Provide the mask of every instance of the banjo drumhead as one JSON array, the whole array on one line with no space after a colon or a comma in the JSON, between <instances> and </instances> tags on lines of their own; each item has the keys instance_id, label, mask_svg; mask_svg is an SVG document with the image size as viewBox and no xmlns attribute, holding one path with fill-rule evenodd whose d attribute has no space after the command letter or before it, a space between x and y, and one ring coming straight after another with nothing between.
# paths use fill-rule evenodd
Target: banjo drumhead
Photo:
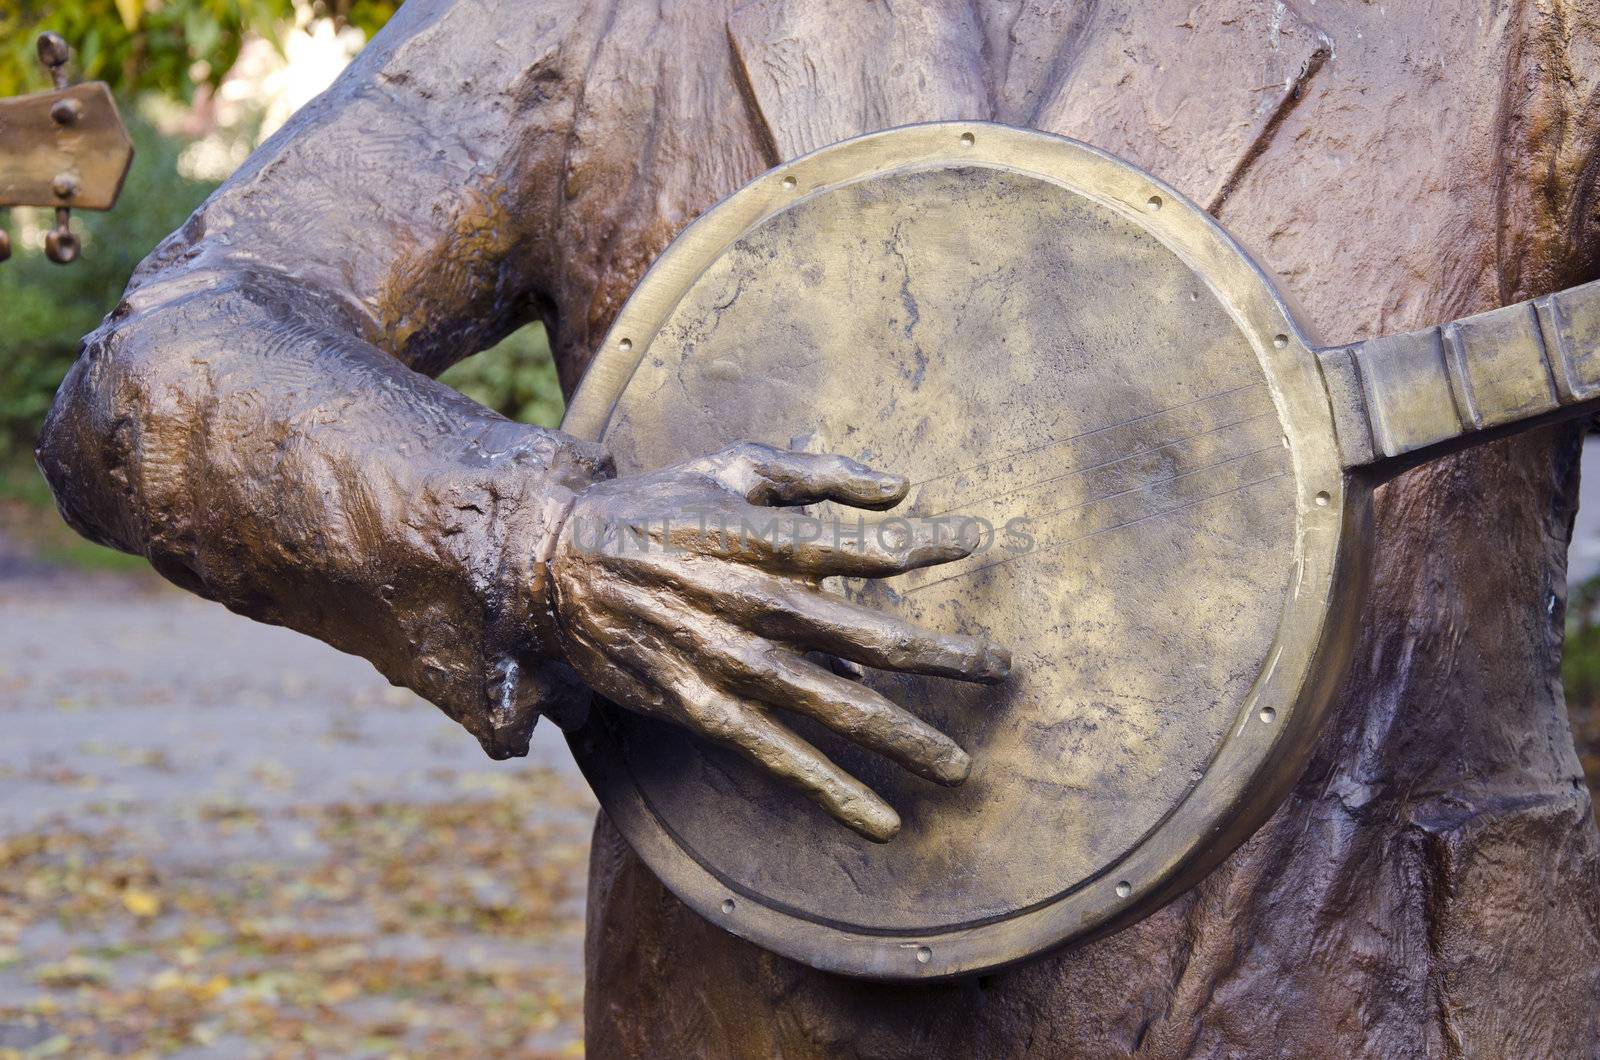
<instances>
[{"instance_id":1,"label":"banjo drumhead","mask_svg":"<svg viewBox=\"0 0 1600 1060\"><path fill-rule=\"evenodd\" d=\"M609 815L668 886L715 923L818 967L888 978L943 976L997 965L1149 911L1193 881L1267 815L1302 762L1343 643L1327 608L1354 580L1340 572L1339 543L1362 500L1341 476L1314 362L1267 282L1209 218L1143 172L1069 140L971 123L911 127L836 145L767 174L692 226L649 274L615 326L565 425L606 442L623 474L663 467L746 439L848 456L908 476L914 486L894 515L945 516L982 540L970 559L881 581L830 582L829 589L935 629L987 634L1014 651L1014 676L997 688L873 671L869 684L953 737L973 755L972 777L956 789L930 783L796 715L784 721L881 794L903 817L902 833L883 846L861 838L736 756L669 725L603 706L573 743ZM857 514L827 507L814 513L849 521Z\"/></svg>"}]
</instances>

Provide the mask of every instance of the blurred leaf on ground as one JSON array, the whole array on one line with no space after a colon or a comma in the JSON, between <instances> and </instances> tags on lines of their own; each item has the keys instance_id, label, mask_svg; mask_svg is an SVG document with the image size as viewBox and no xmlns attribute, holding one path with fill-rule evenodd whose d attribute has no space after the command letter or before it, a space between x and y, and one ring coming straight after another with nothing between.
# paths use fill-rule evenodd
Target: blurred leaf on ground
<instances>
[{"instance_id":1,"label":"blurred leaf on ground","mask_svg":"<svg viewBox=\"0 0 1600 1060\"><path fill-rule=\"evenodd\" d=\"M455 800L435 803L363 802L296 806L245 816L196 814L180 826L124 815L0 838L0 945L13 981L31 985L0 994L0 1058L9 1040L29 1042L25 1055L104 1056L157 1056L198 1047L210 1056L548 1057L582 1055L582 979L573 959L582 950L584 883L593 800L574 778L535 768L451 778L460 786Z\"/></svg>"}]
</instances>

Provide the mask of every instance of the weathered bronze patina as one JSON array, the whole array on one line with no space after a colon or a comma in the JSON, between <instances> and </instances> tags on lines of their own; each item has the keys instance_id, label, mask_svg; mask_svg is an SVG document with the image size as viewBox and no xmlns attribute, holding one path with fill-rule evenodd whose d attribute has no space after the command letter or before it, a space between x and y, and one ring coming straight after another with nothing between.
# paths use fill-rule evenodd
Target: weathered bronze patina
<instances>
[{"instance_id":1,"label":"weathered bronze patina","mask_svg":"<svg viewBox=\"0 0 1600 1060\"><path fill-rule=\"evenodd\" d=\"M1351 652L1371 550L1371 490L1403 466L1549 418L1591 413L1600 394L1600 282L1418 333L1316 351L1261 271L1210 217L1163 182L1087 145L998 125L935 122L832 145L763 175L684 231L619 315L563 426L604 443L626 475L743 437L855 453L904 470L913 481L903 513L962 525L987 547L961 562L852 587L850 596L933 629L984 629L1022 649L1013 679L990 691L889 677L868 679L975 752L972 781L946 792L899 780L820 732L819 746L889 790L908 827L886 849L832 835L830 825L703 746L622 714L598 718L572 739L611 819L672 890L711 921L818 968L884 978L934 978L986 970L1149 913L1203 876L1268 817L1300 774Z\"/></svg>"},{"instance_id":2,"label":"weathered bronze patina","mask_svg":"<svg viewBox=\"0 0 1600 1060\"><path fill-rule=\"evenodd\" d=\"M70 55L66 42L56 33L44 33L36 42L40 61L49 71L55 86L51 91L0 100L0 207L37 206L56 208L56 225L46 234L46 254L53 261L64 265L78 258L80 242L70 228L70 209L109 210L115 204L133 157L133 148L107 85L101 81L68 86L66 68ZM0 230L0 261L10 256L9 236Z\"/></svg>"},{"instance_id":3,"label":"weathered bronze patina","mask_svg":"<svg viewBox=\"0 0 1600 1060\"><path fill-rule=\"evenodd\" d=\"M301 113L148 260L63 391L41 455L69 515L102 538L145 553L169 576L253 616L285 623L367 656L495 742L532 720L543 667L504 668L534 620L517 607L524 570L550 468L581 486L595 477L579 443L507 424L424 380L530 318L547 322L564 386L575 387L646 267L692 219L773 166L859 134L934 119L980 119L1074 136L1160 175L1248 244L1325 339L1405 332L1593 280L1600 260L1596 196L1600 30L1592 3L1374 5L1360 0L1052 3L746 0L742 2L477 4L411 0L328 94ZM586 1027L592 1056L840 1057L1363 1055L1577 1056L1592 1053L1600 1027L1600 840L1566 725L1557 675L1578 431L1571 423L1528 432L1414 468L1374 492L1372 575L1351 667L1301 781L1269 822L1190 891L1127 929L987 975L893 986L825 974L736 938L674 898L601 816L592 859ZM1009 350L983 351L1002 372Z\"/></svg>"}]
</instances>

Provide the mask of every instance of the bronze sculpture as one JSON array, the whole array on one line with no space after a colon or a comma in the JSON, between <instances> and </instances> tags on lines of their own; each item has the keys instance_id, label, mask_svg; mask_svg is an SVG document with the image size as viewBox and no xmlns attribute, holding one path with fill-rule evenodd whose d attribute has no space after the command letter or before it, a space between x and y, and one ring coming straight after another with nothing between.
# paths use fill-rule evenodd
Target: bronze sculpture
<instances>
[{"instance_id":1,"label":"bronze sculpture","mask_svg":"<svg viewBox=\"0 0 1600 1060\"><path fill-rule=\"evenodd\" d=\"M771 164L860 132L927 118L987 118L1077 135L1157 172L1239 232L1333 335L1403 330L1577 283L1592 269L1593 15L1578 6L1412 15L1359 4L1088 7L756 4L725 8L551 10L505 18L445 5L409 7L332 94L313 106L154 258L67 390L43 459L81 525L91 505L102 535L140 544L168 574L270 619L291 621L404 668L397 641L416 645L418 684L477 703L490 659L450 659L452 648L500 647L495 564L450 549L524 498L449 460L418 471L356 461L347 436L392 414L410 429L378 433L415 459L453 432L478 429L490 454L507 451L466 402L421 408L381 385L396 358L429 372L535 312L552 321L568 386L642 268L685 221ZM1181 901L1125 932L992 978L912 991L860 986L810 972L729 938L668 898L602 822L594 856L589 1036L600 1056L689 1051L712 1034L734 1054L855 1052L867 1055L1241 1052L1267 1039L1306 1051L1430 1052L1452 1042L1503 1055L1575 1055L1594 1039L1595 836L1549 673L1558 643L1560 515L1571 487L1542 432L1414 473L1378 498L1374 588L1353 670L1305 781L1264 830ZM260 448L195 452L175 425L266 435ZM265 599L228 557L264 553L283 598ZM345 509L396 529L394 540L351 533ZM282 488L319 470L335 505ZM344 370L360 386L318 386ZM453 617L453 641L426 617ZM282 468L271 489L251 469ZM357 482L392 482L374 497Z\"/></svg>"},{"instance_id":2,"label":"bronze sculpture","mask_svg":"<svg viewBox=\"0 0 1600 1060\"><path fill-rule=\"evenodd\" d=\"M603 441L624 473L637 473L733 438L797 439L890 460L913 478L905 516L967 523L977 541L1001 526L1028 532L1023 546L856 586L852 594L913 623L957 630L981 625L1028 649L1004 686L980 692L892 675L864 678L978 750L976 777L958 791L934 792L877 770L910 825L890 850L850 841L701 746L614 710L571 738L608 816L665 884L710 921L820 969L891 979L928 979L986 971L1142 917L1198 880L1268 817L1301 771L1350 654L1372 551L1371 492L1410 465L1559 417L1593 413L1600 390L1600 282L1418 332L1315 350L1271 283L1216 223L1158 179L1086 145L991 123L949 122L907 126L834 144L763 174L688 228L656 263L618 317L562 423L567 432ZM662 629L696 631L705 621L663 606ZM853 750L818 734L827 755L847 761ZM826 857L777 857L770 845Z\"/></svg>"}]
</instances>

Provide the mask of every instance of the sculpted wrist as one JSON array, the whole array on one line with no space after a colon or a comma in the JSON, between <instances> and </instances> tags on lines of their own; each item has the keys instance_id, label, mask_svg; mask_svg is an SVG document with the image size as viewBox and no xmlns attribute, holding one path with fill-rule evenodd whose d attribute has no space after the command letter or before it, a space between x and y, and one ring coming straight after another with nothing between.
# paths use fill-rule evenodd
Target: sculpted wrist
<instances>
[{"instance_id":1,"label":"sculpted wrist","mask_svg":"<svg viewBox=\"0 0 1600 1060\"><path fill-rule=\"evenodd\" d=\"M591 694L578 675L562 659L562 639L556 613L557 604L551 562L580 490L576 491L562 487L549 494L542 504L540 514L541 534L535 547L530 582L530 614L545 656L525 678L538 711L564 731L571 731L581 726L588 718Z\"/></svg>"},{"instance_id":2,"label":"sculpted wrist","mask_svg":"<svg viewBox=\"0 0 1600 1060\"><path fill-rule=\"evenodd\" d=\"M539 432L544 443L553 449L541 474L523 481L521 501L502 508L502 532L490 535L500 550L498 583L490 643L498 646L496 658L487 661L488 738L479 738L494 758L525 754L537 716L544 715L565 730L581 725L587 714L589 691L562 659L561 637L556 617L550 562L579 493L594 482L612 476L611 461L602 448L553 432Z\"/></svg>"},{"instance_id":3,"label":"sculpted wrist","mask_svg":"<svg viewBox=\"0 0 1600 1060\"><path fill-rule=\"evenodd\" d=\"M594 482L611 476L611 462L601 447L555 432L525 426L529 440L500 451L501 464L495 471L492 529L484 536L482 559L494 563L487 599L497 645L527 663L561 656L549 582L549 561L578 494ZM535 454L537 463L524 457L527 453Z\"/></svg>"},{"instance_id":4,"label":"sculpted wrist","mask_svg":"<svg viewBox=\"0 0 1600 1060\"><path fill-rule=\"evenodd\" d=\"M576 501L576 493L564 487L557 487L541 502L539 520L541 533L534 548L529 589L529 616L544 655L550 658L560 658L560 637L555 610L556 605L550 564L562 531Z\"/></svg>"},{"instance_id":5,"label":"sculpted wrist","mask_svg":"<svg viewBox=\"0 0 1600 1060\"><path fill-rule=\"evenodd\" d=\"M531 427L506 425L498 425L493 436L480 440L476 448L491 458L479 474L480 489L469 499L482 518L480 532L457 536L469 547L464 564L474 582L483 624L480 637L461 646L475 656L476 706L457 715L493 758L524 755L539 714L561 719L573 713L562 706L583 688L559 660L560 648L550 602L548 560L576 494L590 483L609 474L610 464L599 448L558 433Z\"/></svg>"}]
</instances>

